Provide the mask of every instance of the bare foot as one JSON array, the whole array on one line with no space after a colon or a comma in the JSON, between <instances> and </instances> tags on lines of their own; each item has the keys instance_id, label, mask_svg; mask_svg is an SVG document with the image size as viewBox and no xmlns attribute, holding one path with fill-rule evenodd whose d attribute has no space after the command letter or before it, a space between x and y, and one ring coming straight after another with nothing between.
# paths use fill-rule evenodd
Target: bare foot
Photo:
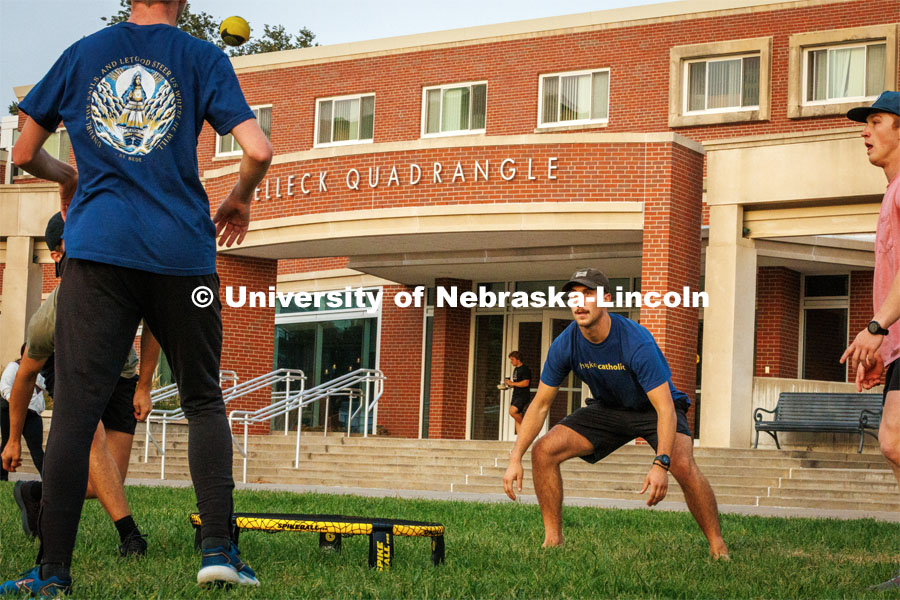
<instances>
[{"instance_id":1,"label":"bare foot","mask_svg":"<svg viewBox=\"0 0 900 600\"><path fill-rule=\"evenodd\" d=\"M542 548L561 547L564 545L564 541L561 537L557 539L553 539L545 538L543 545L542 543Z\"/></svg>"},{"instance_id":2,"label":"bare foot","mask_svg":"<svg viewBox=\"0 0 900 600\"><path fill-rule=\"evenodd\" d=\"M718 552L710 551L710 556L712 560L717 561L730 562L731 559L726 549L725 551Z\"/></svg>"}]
</instances>

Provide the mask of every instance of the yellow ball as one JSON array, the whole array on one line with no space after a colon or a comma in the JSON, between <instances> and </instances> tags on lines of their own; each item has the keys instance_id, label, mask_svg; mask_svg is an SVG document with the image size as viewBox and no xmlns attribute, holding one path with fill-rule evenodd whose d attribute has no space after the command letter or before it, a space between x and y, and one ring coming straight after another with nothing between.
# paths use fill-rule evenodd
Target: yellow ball
<instances>
[{"instance_id":1,"label":"yellow ball","mask_svg":"<svg viewBox=\"0 0 900 600\"><path fill-rule=\"evenodd\" d=\"M232 16L223 20L220 26L220 35L225 44L232 46L238 46L246 42L250 36L250 26L246 20L238 16Z\"/></svg>"}]
</instances>

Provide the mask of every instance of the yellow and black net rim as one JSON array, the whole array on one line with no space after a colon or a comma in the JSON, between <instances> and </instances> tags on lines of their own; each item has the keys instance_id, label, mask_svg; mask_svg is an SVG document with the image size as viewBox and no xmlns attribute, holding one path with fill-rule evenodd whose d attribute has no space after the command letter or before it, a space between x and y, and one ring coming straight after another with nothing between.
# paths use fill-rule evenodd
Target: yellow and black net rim
<instances>
[{"instance_id":1,"label":"yellow and black net rim","mask_svg":"<svg viewBox=\"0 0 900 600\"><path fill-rule=\"evenodd\" d=\"M252 530L272 532L289 531L299 531L346 535L370 535L375 528L384 529L389 526L394 536L415 537L435 537L444 535L444 528L443 524L395 519L375 519L337 515L298 514L235 513L233 523L240 530ZM191 513L190 518L191 524L197 528L202 524L198 513Z\"/></svg>"}]
</instances>

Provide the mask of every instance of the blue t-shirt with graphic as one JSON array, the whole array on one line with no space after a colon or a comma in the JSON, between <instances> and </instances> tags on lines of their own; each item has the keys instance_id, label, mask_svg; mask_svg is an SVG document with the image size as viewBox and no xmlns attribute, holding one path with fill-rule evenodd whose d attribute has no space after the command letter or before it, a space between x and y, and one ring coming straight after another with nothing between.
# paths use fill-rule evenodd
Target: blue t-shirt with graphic
<instances>
[{"instance_id":1,"label":"blue t-shirt with graphic","mask_svg":"<svg viewBox=\"0 0 900 600\"><path fill-rule=\"evenodd\" d=\"M47 131L55 131L62 120L68 132L79 168L79 185L68 211L65 232L66 249L68 256L170 275L202 275L215 273L215 228L210 217L209 201L198 175L197 140L205 119L221 135L254 116L245 100L228 57L216 47L166 24L142 25L119 23L78 41L67 49L18 107Z\"/></svg>"},{"instance_id":2,"label":"blue t-shirt with graphic","mask_svg":"<svg viewBox=\"0 0 900 600\"><path fill-rule=\"evenodd\" d=\"M552 387L558 387L572 370L587 383L594 399L608 407L640 411L653 409L646 392L668 382L673 401L682 400L686 406L690 404L690 397L675 388L671 380L671 371L665 358L650 332L638 323L622 316L610 313L611 323L609 335L603 342L597 344L587 341L574 320L552 343L541 375L541 381Z\"/></svg>"}]
</instances>

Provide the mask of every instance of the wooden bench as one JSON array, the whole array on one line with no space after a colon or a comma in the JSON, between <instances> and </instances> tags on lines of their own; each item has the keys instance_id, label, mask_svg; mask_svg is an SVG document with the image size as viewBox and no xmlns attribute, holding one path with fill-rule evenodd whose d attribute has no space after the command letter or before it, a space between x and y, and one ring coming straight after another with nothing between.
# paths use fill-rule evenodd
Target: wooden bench
<instances>
[{"instance_id":1,"label":"wooden bench","mask_svg":"<svg viewBox=\"0 0 900 600\"><path fill-rule=\"evenodd\" d=\"M865 433L873 436L876 440L882 412L882 394L844 393L794 393L784 392L780 394L775 410L756 408L753 415L755 421L756 437L754 448L758 448L759 432L766 432L774 438L777 448L781 447L776 432L858 433L860 437L858 453L862 452ZM763 420L763 413L774 414L774 420Z\"/></svg>"}]
</instances>

